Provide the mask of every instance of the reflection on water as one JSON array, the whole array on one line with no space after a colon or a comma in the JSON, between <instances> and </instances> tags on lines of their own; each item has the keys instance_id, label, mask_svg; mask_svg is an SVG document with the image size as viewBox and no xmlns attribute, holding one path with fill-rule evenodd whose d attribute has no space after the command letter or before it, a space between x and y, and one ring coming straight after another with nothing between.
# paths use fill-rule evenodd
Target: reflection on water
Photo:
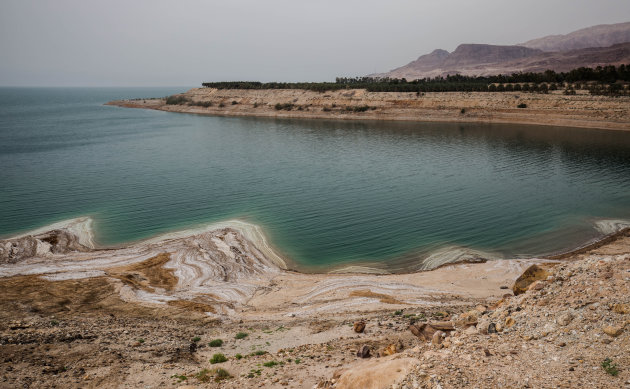
<instances>
[{"instance_id":1,"label":"reflection on water","mask_svg":"<svg viewBox=\"0 0 630 389\"><path fill-rule=\"evenodd\" d=\"M320 270L352 264L378 263L380 267L398 270L421 269L424 258L436 262L436 252L451 258L463 252L502 257L527 256L563 250L598 236L594 224L601 219L630 219L630 133L566 128L507 125L340 121L206 117L101 106L104 101L122 97L162 96L176 91L162 90L100 89L0 89L0 162L3 188L0 192L0 233L5 235L69 217L88 215L95 217L99 242L110 245L152 236L157 233L230 218L241 218L262 225L276 248L299 266Z\"/></svg>"}]
</instances>

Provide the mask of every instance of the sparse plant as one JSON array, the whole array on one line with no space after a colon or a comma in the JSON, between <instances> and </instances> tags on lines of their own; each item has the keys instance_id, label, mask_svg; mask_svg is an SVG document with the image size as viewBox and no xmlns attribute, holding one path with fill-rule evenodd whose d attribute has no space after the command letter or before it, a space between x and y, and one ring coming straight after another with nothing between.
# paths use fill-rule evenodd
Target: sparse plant
<instances>
[{"instance_id":1,"label":"sparse plant","mask_svg":"<svg viewBox=\"0 0 630 389\"><path fill-rule=\"evenodd\" d=\"M267 354L267 351L262 350L258 350L256 351L251 353L250 355L255 356L259 356Z\"/></svg>"},{"instance_id":2,"label":"sparse plant","mask_svg":"<svg viewBox=\"0 0 630 389\"><path fill-rule=\"evenodd\" d=\"M606 372L606 373L612 376L617 376L619 372L618 367L610 358L606 358L602 361L601 365L602 367Z\"/></svg>"},{"instance_id":3,"label":"sparse plant","mask_svg":"<svg viewBox=\"0 0 630 389\"><path fill-rule=\"evenodd\" d=\"M179 375L175 374L170 377L172 378L177 379L178 383L180 383L187 380L187 376L183 375Z\"/></svg>"},{"instance_id":4,"label":"sparse plant","mask_svg":"<svg viewBox=\"0 0 630 389\"><path fill-rule=\"evenodd\" d=\"M50 323L51 326L58 326L59 324L60 323L56 320L51 320Z\"/></svg>"},{"instance_id":5,"label":"sparse plant","mask_svg":"<svg viewBox=\"0 0 630 389\"><path fill-rule=\"evenodd\" d=\"M215 370L215 381L218 382L222 380L228 379L232 377L230 373L226 370L222 368L219 368Z\"/></svg>"},{"instance_id":6,"label":"sparse plant","mask_svg":"<svg viewBox=\"0 0 630 389\"><path fill-rule=\"evenodd\" d=\"M195 375L195 378L201 382L208 382L210 379L210 370L206 369L204 369Z\"/></svg>"},{"instance_id":7,"label":"sparse plant","mask_svg":"<svg viewBox=\"0 0 630 389\"><path fill-rule=\"evenodd\" d=\"M227 359L224 354L220 353L216 353L218 354L214 354L210 360L210 363L213 364L222 363L227 361Z\"/></svg>"},{"instance_id":8,"label":"sparse plant","mask_svg":"<svg viewBox=\"0 0 630 389\"><path fill-rule=\"evenodd\" d=\"M527 104L523 103L521 103L517 105L517 108L527 108Z\"/></svg>"},{"instance_id":9,"label":"sparse plant","mask_svg":"<svg viewBox=\"0 0 630 389\"><path fill-rule=\"evenodd\" d=\"M463 107L460 111L461 114L465 114L466 113L466 109L464 108Z\"/></svg>"},{"instance_id":10,"label":"sparse plant","mask_svg":"<svg viewBox=\"0 0 630 389\"><path fill-rule=\"evenodd\" d=\"M301 363L301 359L297 358L294 360L295 365L296 364L300 364Z\"/></svg>"},{"instance_id":11,"label":"sparse plant","mask_svg":"<svg viewBox=\"0 0 630 389\"><path fill-rule=\"evenodd\" d=\"M221 347L223 344L223 340L221 339L215 339L211 341L207 344L211 347Z\"/></svg>"},{"instance_id":12,"label":"sparse plant","mask_svg":"<svg viewBox=\"0 0 630 389\"><path fill-rule=\"evenodd\" d=\"M280 364L281 363L274 360L272 361L270 361L263 363L263 366L268 367L272 367L276 366Z\"/></svg>"},{"instance_id":13,"label":"sparse plant","mask_svg":"<svg viewBox=\"0 0 630 389\"><path fill-rule=\"evenodd\" d=\"M239 353L238 352L235 356L235 359L239 360L243 358L243 357L244 356Z\"/></svg>"},{"instance_id":14,"label":"sparse plant","mask_svg":"<svg viewBox=\"0 0 630 389\"><path fill-rule=\"evenodd\" d=\"M222 101L219 105L220 109L221 108L225 107L225 105Z\"/></svg>"},{"instance_id":15,"label":"sparse plant","mask_svg":"<svg viewBox=\"0 0 630 389\"><path fill-rule=\"evenodd\" d=\"M235 335L235 339L240 339L238 340L246 338L248 335L249 334L244 332L240 332Z\"/></svg>"},{"instance_id":16,"label":"sparse plant","mask_svg":"<svg viewBox=\"0 0 630 389\"><path fill-rule=\"evenodd\" d=\"M178 95L171 95L173 96L168 96L166 99L166 104L169 105L180 105L185 104L190 102L190 100L184 96Z\"/></svg>"},{"instance_id":17,"label":"sparse plant","mask_svg":"<svg viewBox=\"0 0 630 389\"><path fill-rule=\"evenodd\" d=\"M396 310L394 313L395 316L399 316L403 314L403 311L401 310Z\"/></svg>"},{"instance_id":18,"label":"sparse plant","mask_svg":"<svg viewBox=\"0 0 630 389\"><path fill-rule=\"evenodd\" d=\"M196 336L191 339L191 341L196 343L200 341L202 339L198 336Z\"/></svg>"},{"instance_id":19,"label":"sparse plant","mask_svg":"<svg viewBox=\"0 0 630 389\"><path fill-rule=\"evenodd\" d=\"M236 105L239 104L238 102L233 100L231 103L232 105Z\"/></svg>"},{"instance_id":20,"label":"sparse plant","mask_svg":"<svg viewBox=\"0 0 630 389\"><path fill-rule=\"evenodd\" d=\"M145 343L145 339L141 338L136 341L139 341L137 342L141 344Z\"/></svg>"}]
</instances>

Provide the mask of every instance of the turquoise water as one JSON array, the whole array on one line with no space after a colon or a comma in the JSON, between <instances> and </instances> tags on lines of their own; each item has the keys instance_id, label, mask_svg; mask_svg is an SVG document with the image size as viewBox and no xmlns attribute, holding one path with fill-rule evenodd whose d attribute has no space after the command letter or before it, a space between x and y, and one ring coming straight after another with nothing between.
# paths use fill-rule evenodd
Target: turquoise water
<instances>
[{"instance_id":1,"label":"turquoise water","mask_svg":"<svg viewBox=\"0 0 630 389\"><path fill-rule=\"evenodd\" d=\"M207 117L114 107L101 105L112 99L168 95L187 88L122 89L2 88L0 92L0 235L5 236L69 218L88 215L94 218L98 243L115 246L161 233L237 217L261 225L277 250L292 260L299 269L323 270L344 265L369 263L395 270L414 270L433 252L450 247L463 247L507 257L539 255L571 248L599 235L593 224L602 219L630 219L630 133L566 128L508 125L409 123Z\"/></svg>"}]
</instances>

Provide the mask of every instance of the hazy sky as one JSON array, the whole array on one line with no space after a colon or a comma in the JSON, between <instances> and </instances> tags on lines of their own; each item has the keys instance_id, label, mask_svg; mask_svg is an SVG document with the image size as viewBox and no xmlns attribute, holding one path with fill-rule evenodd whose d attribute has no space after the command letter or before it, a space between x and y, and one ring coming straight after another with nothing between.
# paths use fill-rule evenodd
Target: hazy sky
<instances>
[{"instance_id":1,"label":"hazy sky","mask_svg":"<svg viewBox=\"0 0 630 389\"><path fill-rule=\"evenodd\" d=\"M124 0L93 1L89 0L0 0L0 85L61 86L193 86L205 81L234 80L327 81L339 76L353 76L386 71L404 64L439 47L451 51L460 43L515 44L546 35L564 33L592 25L630 21L630 0L391 0L387 1L353 0L222 0Z\"/></svg>"}]
</instances>

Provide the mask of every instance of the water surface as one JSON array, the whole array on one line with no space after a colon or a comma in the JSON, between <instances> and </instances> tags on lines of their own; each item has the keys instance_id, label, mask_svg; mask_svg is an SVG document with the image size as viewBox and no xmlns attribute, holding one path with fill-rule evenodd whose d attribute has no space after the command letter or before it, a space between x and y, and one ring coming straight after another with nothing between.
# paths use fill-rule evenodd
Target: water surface
<instances>
[{"instance_id":1,"label":"water surface","mask_svg":"<svg viewBox=\"0 0 630 389\"><path fill-rule=\"evenodd\" d=\"M603 219L630 219L630 132L515 125L454 124L273 119L211 117L102 106L104 102L118 98L162 96L186 89L1 88L0 97L0 235L5 236L64 219L88 215L94 217L98 242L103 245L117 245L167 232L234 217L262 225L274 246L302 269L323 270L346 265L369 263L395 270L420 269L423 259L438 251L475 250L502 257L531 256L568 249L599 235L593 224Z\"/></svg>"}]
</instances>

